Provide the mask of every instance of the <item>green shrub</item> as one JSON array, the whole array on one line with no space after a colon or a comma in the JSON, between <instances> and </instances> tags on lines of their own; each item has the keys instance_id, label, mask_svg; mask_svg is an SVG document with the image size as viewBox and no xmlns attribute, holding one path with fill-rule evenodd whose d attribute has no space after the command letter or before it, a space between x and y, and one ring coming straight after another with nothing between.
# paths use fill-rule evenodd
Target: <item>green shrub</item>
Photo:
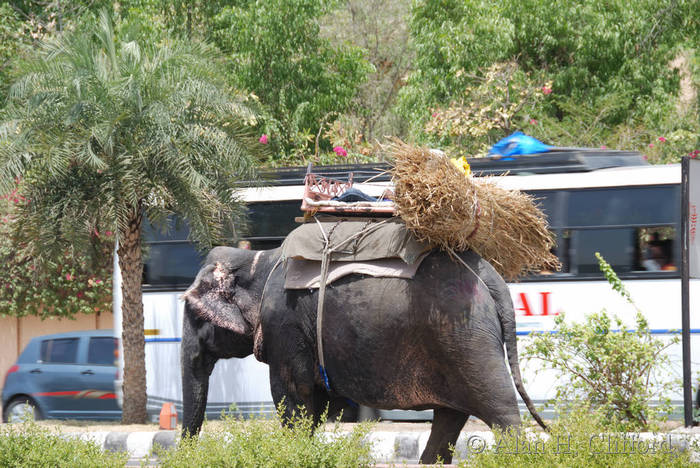
<instances>
[{"instance_id":1,"label":"green shrub","mask_svg":"<svg viewBox=\"0 0 700 468\"><path fill-rule=\"evenodd\" d=\"M668 393L678 386L678 382L663 378L658 374L669 367L670 360L665 351L671 344L679 342L677 336L668 343L652 336L646 320L638 309L635 318L636 331L628 331L624 321L615 315L612 319L605 310L588 315L583 323L568 324L562 314L555 319L555 334L536 334L525 350L524 359L538 359L544 363L544 368L556 371L561 382L556 389L556 404L562 412L575 408L594 409L605 417L600 420L605 427L620 430L646 430L656 428L656 421L663 420L671 409ZM600 255L596 254L601 268L612 288L634 305L631 296L610 266ZM659 406L652 406L651 400L659 400Z\"/></svg>"},{"instance_id":2,"label":"green shrub","mask_svg":"<svg viewBox=\"0 0 700 468\"><path fill-rule=\"evenodd\" d=\"M54 434L32 423L0 426L0 467L66 467L77 468L82 467L91 468L96 466L103 467L124 467L127 460L127 455L123 453L114 453L105 451L93 442L69 438L65 438L58 434Z\"/></svg>"},{"instance_id":3,"label":"green shrub","mask_svg":"<svg viewBox=\"0 0 700 468\"><path fill-rule=\"evenodd\" d=\"M182 440L176 448L171 450L156 449L155 453L160 459L161 466L168 468L200 466L253 467L355 467L373 465L370 444L365 441L370 427L365 424L358 425L348 434L342 433L337 423L329 434L322 434L320 430L313 431L313 422L311 418L303 414L294 417L289 427L282 426L279 417L272 419L257 418L246 420L226 415L222 418L224 429L215 433L204 431L200 436Z\"/></svg>"},{"instance_id":4,"label":"green shrub","mask_svg":"<svg viewBox=\"0 0 700 468\"><path fill-rule=\"evenodd\" d=\"M61 254L42 262L28 252L25 238L14 234L21 206L25 202L20 185L11 192L0 196L0 262L4 267L0 273L0 316L16 316L35 315L44 319L50 317L72 317L78 314L91 314L110 311L112 304L112 256L114 237L110 231L94 232L90 237L90 249L82 251L67 249Z\"/></svg>"},{"instance_id":5,"label":"green shrub","mask_svg":"<svg viewBox=\"0 0 700 468\"><path fill-rule=\"evenodd\" d=\"M609 432L605 414L599 410L590 411L584 408L579 408L551 423L549 438L543 433L494 432L494 445L487 447L481 444L481 439L470 440L468 444L472 449L470 457L460 463L460 467L569 467L604 467L608 468L636 466L655 467L687 467L694 466L687 451L681 451L682 443L668 434L658 434L653 441L645 439L638 434Z\"/></svg>"}]
</instances>

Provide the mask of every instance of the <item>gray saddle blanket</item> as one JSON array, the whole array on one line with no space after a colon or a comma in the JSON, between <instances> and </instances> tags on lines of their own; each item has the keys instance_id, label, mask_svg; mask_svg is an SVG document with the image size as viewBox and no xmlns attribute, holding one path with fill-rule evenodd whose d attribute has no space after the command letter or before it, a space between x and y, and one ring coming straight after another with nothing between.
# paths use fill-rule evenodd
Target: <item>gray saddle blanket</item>
<instances>
[{"instance_id":1,"label":"gray saddle blanket","mask_svg":"<svg viewBox=\"0 0 700 468\"><path fill-rule=\"evenodd\" d=\"M312 222L304 224L292 231L287 237L282 246L284 258L291 258L321 261L327 238L333 251L331 261L364 261L391 258L399 258L408 264L414 263L422 253L430 249L429 245L418 241L399 218L387 218L370 220L327 222Z\"/></svg>"},{"instance_id":2,"label":"gray saddle blanket","mask_svg":"<svg viewBox=\"0 0 700 468\"><path fill-rule=\"evenodd\" d=\"M430 252L424 252L413 264L408 264L397 258L374 260L362 262L332 262L329 268L326 285L330 284L343 277L352 274L359 274L377 277L413 278L423 260ZM287 259L287 268L285 280L285 289L316 289L320 287L321 279L321 261L294 259Z\"/></svg>"},{"instance_id":3,"label":"gray saddle blanket","mask_svg":"<svg viewBox=\"0 0 700 468\"><path fill-rule=\"evenodd\" d=\"M303 224L289 234L282 247L282 253L286 261L285 289L319 288L321 278L321 263L327 239L329 246L332 250L326 285L344 276L355 273L381 277L413 278L420 264L430 251L428 244L417 241L401 220L393 218L387 219L332 222L315 222Z\"/></svg>"}]
</instances>

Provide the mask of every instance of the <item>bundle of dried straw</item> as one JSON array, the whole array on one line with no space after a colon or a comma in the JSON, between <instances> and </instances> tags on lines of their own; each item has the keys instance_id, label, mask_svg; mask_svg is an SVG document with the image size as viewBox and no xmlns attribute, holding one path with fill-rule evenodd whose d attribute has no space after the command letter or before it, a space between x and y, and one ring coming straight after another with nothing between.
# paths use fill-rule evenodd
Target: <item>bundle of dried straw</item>
<instances>
[{"instance_id":1,"label":"bundle of dried straw","mask_svg":"<svg viewBox=\"0 0 700 468\"><path fill-rule=\"evenodd\" d=\"M512 280L527 272L546 270L558 270L560 266L558 259L551 252L554 242L544 215L537 207L532 197L518 191L506 190L497 186L491 177L469 177L460 172L446 156L433 152L426 148L417 148L401 142L394 142L390 148L394 158L393 178L395 186L395 200L396 212L420 240L427 241L447 251L473 250L489 261L504 278Z\"/></svg>"}]
</instances>

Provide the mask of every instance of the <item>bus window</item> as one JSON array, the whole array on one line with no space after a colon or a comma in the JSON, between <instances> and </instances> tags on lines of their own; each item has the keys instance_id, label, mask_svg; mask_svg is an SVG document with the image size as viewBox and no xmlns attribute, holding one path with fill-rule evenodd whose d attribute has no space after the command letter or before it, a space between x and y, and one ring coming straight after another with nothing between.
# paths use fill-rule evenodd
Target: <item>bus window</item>
<instances>
[{"instance_id":1,"label":"bus window","mask_svg":"<svg viewBox=\"0 0 700 468\"><path fill-rule=\"evenodd\" d=\"M582 229L570 231L571 242L570 257L572 273L584 276L599 275L601 274L595 253L599 252L618 274L623 274L634 270L635 262L635 244L636 228L620 228L618 229Z\"/></svg>"},{"instance_id":2,"label":"bus window","mask_svg":"<svg viewBox=\"0 0 700 468\"><path fill-rule=\"evenodd\" d=\"M661 186L631 187L575 190L568 191L567 215L566 226L570 228L579 227L612 226L637 226L670 225L676 223L680 216L680 197L679 186L670 186Z\"/></svg>"},{"instance_id":3,"label":"bus window","mask_svg":"<svg viewBox=\"0 0 700 468\"><path fill-rule=\"evenodd\" d=\"M561 215L560 202L559 191L545 190L528 190L526 193L534 198L535 203L542 212L546 215L549 225L553 228L561 226L562 217Z\"/></svg>"},{"instance_id":4,"label":"bus window","mask_svg":"<svg viewBox=\"0 0 700 468\"><path fill-rule=\"evenodd\" d=\"M189 229L186 223L178 221L175 216L169 216L166 222L168 229L164 231L156 227L146 218L144 219L142 231L143 236L146 242L175 241L187 241L189 237Z\"/></svg>"},{"instance_id":5,"label":"bus window","mask_svg":"<svg viewBox=\"0 0 700 468\"><path fill-rule=\"evenodd\" d=\"M557 255L561 263L560 273L571 273L571 264L569 252L571 251L571 236L569 230L559 230L557 231L556 251Z\"/></svg>"},{"instance_id":6,"label":"bus window","mask_svg":"<svg viewBox=\"0 0 700 468\"><path fill-rule=\"evenodd\" d=\"M153 288L176 287L188 286L194 279L207 252L199 252L193 243L188 240L190 232L187 223L180 221L174 216L170 216L167 221L168 228L164 231L152 225L146 217L143 224L144 250L144 265L142 282L144 286Z\"/></svg>"},{"instance_id":7,"label":"bus window","mask_svg":"<svg viewBox=\"0 0 700 468\"><path fill-rule=\"evenodd\" d=\"M299 225L295 222L295 217L301 216L300 205L300 200L290 200L288 201L260 202L247 204L248 218L248 225L246 231L246 238L262 238L279 237L283 238Z\"/></svg>"},{"instance_id":8,"label":"bus window","mask_svg":"<svg viewBox=\"0 0 700 468\"><path fill-rule=\"evenodd\" d=\"M286 201L256 202L247 204L248 222L242 238L250 242L251 248L255 250L267 250L279 247L289 233L299 225L294 219L302 214L300 208L301 200L288 200Z\"/></svg>"},{"instance_id":9,"label":"bus window","mask_svg":"<svg viewBox=\"0 0 700 468\"><path fill-rule=\"evenodd\" d=\"M602 275L595 253L599 252L620 276L643 274L647 272L665 273L677 271L678 254L675 241L675 229L671 226L655 227L640 227L580 229L565 230L559 240L565 244L561 250L562 272L584 277L597 276Z\"/></svg>"},{"instance_id":10,"label":"bus window","mask_svg":"<svg viewBox=\"0 0 700 468\"><path fill-rule=\"evenodd\" d=\"M198 252L193 243L189 242L162 242L149 244L145 258L143 276L143 284L151 286L176 286L189 285L195 278L200 268L206 252Z\"/></svg>"}]
</instances>

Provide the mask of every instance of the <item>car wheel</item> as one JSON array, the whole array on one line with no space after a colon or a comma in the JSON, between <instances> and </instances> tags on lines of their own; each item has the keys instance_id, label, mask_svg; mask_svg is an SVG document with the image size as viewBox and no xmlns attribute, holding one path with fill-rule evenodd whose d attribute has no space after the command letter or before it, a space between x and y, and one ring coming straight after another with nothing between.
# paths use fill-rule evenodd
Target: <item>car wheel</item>
<instances>
[{"instance_id":1,"label":"car wheel","mask_svg":"<svg viewBox=\"0 0 700 468\"><path fill-rule=\"evenodd\" d=\"M8 423L14 423L23 422L29 420L38 420L42 419L41 414L34 401L27 397L19 397L10 401L10 402L3 411L3 422Z\"/></svg>"}]
</instances>

